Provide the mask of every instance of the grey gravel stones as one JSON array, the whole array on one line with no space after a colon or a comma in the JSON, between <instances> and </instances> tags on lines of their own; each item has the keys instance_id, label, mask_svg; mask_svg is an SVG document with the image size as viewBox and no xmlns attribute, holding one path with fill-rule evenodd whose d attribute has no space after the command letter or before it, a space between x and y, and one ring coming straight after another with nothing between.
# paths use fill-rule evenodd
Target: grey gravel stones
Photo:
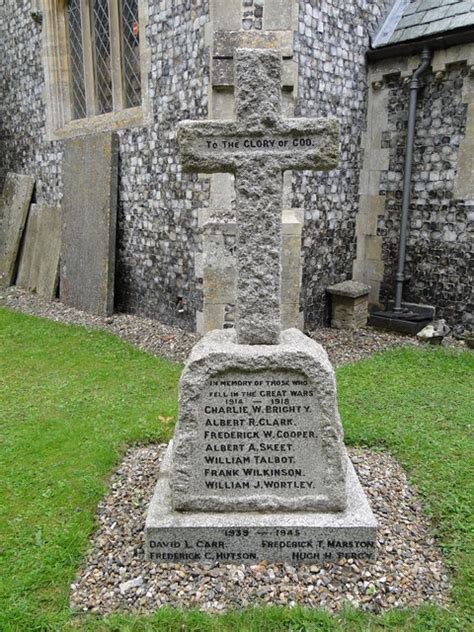
<instances>
[{"instance_id":1,"label":"grey gravel stones","mask_svg":"<svg viewBox=\"0 0 474 632\"><path fill-rule=\"evenodd\" d=\"M58 301L49 302L15 287L10 287L0 292L0 304L15 310L61 322L106 330L150 353L180 362L184 361L199 338L196 334L149 319L130 314L115 314L110 317L101 317L68 307ZM355 331L348 331L325 328L317 328L306 333L324 347L332 364L336 366L356 361L389 348L406 346L419 347L425 345L413 337L368 327ZM452 348L463 348L463 343L451 336L443 340L443 345Z\"/></svg>"},{"instance_id":2,"label":"grey gravel stones","mask_svg":"<svg viewBox=\"0 0 474 632\"><path fill-rule=\"evenodd\" d=\"M172 563L161 566L144 561L144 517L155 482L157 467L166 445L131 448L112 477L109 492L99 506L97 514L98 528L92 537L89 551L71 587L70 604L74 611L107 614L118 610L139 613L153 612L164 605L215 612L258 605L273 605L322 607L330 611L338 611L348 603L375 614L396 607L417 606L426 603L448 605L449 576L431 532L432 528L417 494L409 485L401 466L387 453L349 448L349 453L379 523L378 536L379 555L376 562L349 559L343 563L318 563L300 566L263 563L248 566L228 564L186 564Z\"/></svg>"}]
</instances>

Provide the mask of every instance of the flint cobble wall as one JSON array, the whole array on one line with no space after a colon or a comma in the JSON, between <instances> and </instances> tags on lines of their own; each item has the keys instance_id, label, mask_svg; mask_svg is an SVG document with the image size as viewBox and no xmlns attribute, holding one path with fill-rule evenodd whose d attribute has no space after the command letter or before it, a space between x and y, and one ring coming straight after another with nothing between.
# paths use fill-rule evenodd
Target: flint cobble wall
<instances>
[{"instance_id":1,"label":"flint cobble wall","mask_svg":"<svg viewBox=\"0 0 474 632\"><path fill-rule=\"evenodd\" d=\"M375 30L391 3L389 0L356 0L350 3L343 0L299 0L299 28L295 38L295 53L299 66L298 96L295 111L297 116L331 116L339 119L341 126L341 159L339 168L327 173L299 173L294 180L294 206L304 208L305 218L303 237L304 262L303 267L303 302L305 313L306 327L326 322L329 316L328 299L325 289L330 285L351 278L356 246L355 231L355 220L358 208L358 196L361 153L361 133L366 128L367 72L365 53L369 45L369 37Z\"/></svg>"},{"instance_id":2,"label":"flint cobble wall","mask_svg":"<svg viewBox=\"0 0 474 632\"><path fill-rule=\"evenodd\" d=\"M242 28L246 30L261 30L263 23L263 16L264 0L242 0Z\"/></svg>"},{"instance_id":3,"label":"flint cobble wall","mask_svg":"<svg viewBox=\"0 0 474 632\"><path fill-rule=\"evenodd\" d=\"M41 27L31 17L31 0L3 0L0 4L0 43L2 59L0 66L0 134L1 188L7 171L12 171L34 175L36 183L35 192L36 199L53 204L58 203L62 195L61 188L60 166L62 155L62 150L59 143L52 143L44 141L45 119L45 108L42 96L44 81L44 74L41 58Z\"/></svg>"},{"instance_id":4,"label":"flint cobble wall","mask_svg":"<svg viewBox=\"0 0 474 632\"><path fill-rule=\"evenodd\" d=\"M201 308L201 289L194 273L194 255L198 247L197 209L206 206L208 197L208 181L183 173L178 163L174 129L177 121L187 118L207 118L209 55L204 39L204 25L209 19L208 0L185 0L181 3L150 1L147 35L151 56L151 71L148 79L153 115L151 126L120 131L119 192L116 291L116 308L194 329L196 310ZM33 175L36 180L36 200L59 204L62 197L61 166L63 143L45 141L45 111L42 97L44 78L41 56L41 27L31 19L30 0L18 0L3 4L0 25L3 58L1 68L2 102L0 106L1 173L9 170Z\"/></svg>"},{"instance_id":5,"label":"flint cobble wall","mask_svg":"<svg viewBox=\"0 0 474 632\"><path fill-rule=\"evenodd\" d=\"M152 106L151 126L120 131L119 197L116 290L117 309L137 313L191 329L195 328L195 313L202 308L201 280L194 276L194 255L200 248L197 214L208 202L208 180L182 173L177 156L174 130L177 121L186 118L206 119L208 113L209 55L203 29L209 18L208 0L185 0L179 3L149 0L149 20L146 35L150 47L151 63L148 83ZM302 173L294 176L292 205L305 210L303 286L302 304L305 310L306 326L326 322L329 313L325 287L351 277L356 245L354 224L358 206L361 132L366 128L367 74L364 54L370 38L391 0L323 0L299 1L299 26L295 38L295 58L299 65L296 116L336 116L341 122L341 167L327 174ZM407 268L412 277L405 296L407 300L435 303L449 322L468 322L469 307L468 216L472 210L461 200L455 200L452 188L459 142L465 131L466 106L461 103L461 89L467 70L453 66L440 84L430 78L420 97L412 208ZM3 59L0 68L0 181L8 169L36 177L35 199L52 204L60 203L62 195L61 171L62 143L45 141L44 76L41 57L41 26L32 20L30 0L0 0L0 37ZM386 195L386 215L380 218L378 232L383 238L384 279L381 298L391 295L397 246L407 102L406 85L395 77L390 85L389 126L382 145L390 148L390 167L382 177L380 192ZM242 0L242 29L262 29L263 0Z\"/></svg>"},{"instance_id":6,"label":"flint cobble wall","mask_svg":"<svg viewBox=\"0 0 474 632\"><path fill-rule=\"evenodd\" d=\"M149 91L153 105L153 121L151 127L120 132L120 184L118 225L117 308L134 312L194 330L196 310L201 309L202 291L194 270L194 255L199 248L198 209L207 206L209 194L209 181L192 174L183 173L178 159L175 129L177 121L187 119L206 119L208 110L209 52L204 40L204 27L209 18L208 2L186 0L182 2L150 2L147 35L151 50L151 72L149 78Z\"/></svg>"},{"instance_id":7,"label":"flint cobble wall","mask_svg":"<svg viewBox=\"0 0 474 632\"><path fill-rule=\"evenodd\" d=\"M450 324L473 325L472 284L472 270L469 266L473 227L473 209L466 201L456 198L454 183L457 172L459 145L466 132L467 104L462 102L463 83L468 80L468 68L464 63L457 66L449 66L444 77L438 81L431 73L427 75L418 99L410 212L407 246L406 273L410 278L405 287L404 299L415 303L427 303L435 305L439 316L447 319ZM381 174L380 193L385 196L385 214L378 219L378 234L382 236L382 256L384 264L384 277L381 289L381 300L394 297L394 278L397 266L404 161L407 124L407 107L409 96L409 83L393 76L388 83L388 129L382 136L382 147L389 148L389 169Z\"/></svg>"}]
</instances>

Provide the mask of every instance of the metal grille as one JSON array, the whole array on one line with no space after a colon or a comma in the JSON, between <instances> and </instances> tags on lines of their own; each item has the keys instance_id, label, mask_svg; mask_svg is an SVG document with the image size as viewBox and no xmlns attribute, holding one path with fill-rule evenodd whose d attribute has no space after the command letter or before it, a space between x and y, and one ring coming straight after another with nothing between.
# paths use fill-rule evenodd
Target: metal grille
<instances>
[{"instance_id":1,"label":"metal grille","mask_svg":"<svg viewBox=\"0 0 474 632\"><path fill-rule=\"evenodd\" d=\"M140 105L141 99L140 67L139 50L139 31L138 4L137 0L121 0L122 40L122 51L125 97L125 107L131 107Z\"/></svg>"},{"instance_id":2,"label":"metal grille","mask_svg":"<svg viewBox=\"0 0 474 632\"><path fill-rule=\"evenodd\" d=\"M109 112L113 111L111 67L110 44L110 23L108 5L108 0L94 0L92 12L94 52L94 68L97 104L98 114Z\"/></svg>"},{"instance_id":3,"label":"metal grille","mask_svg":"<svg viewBox=\"0 0 474 632\"><path fill-rule=\"evenodd\" d=\"M72 102L73 118L77 119L86 117L86 103L84 73L83 52L82 27L81 19L80 0L69 0L67 7L67 12L69 53L71 74Z\"/></svg>"}]
</instances>

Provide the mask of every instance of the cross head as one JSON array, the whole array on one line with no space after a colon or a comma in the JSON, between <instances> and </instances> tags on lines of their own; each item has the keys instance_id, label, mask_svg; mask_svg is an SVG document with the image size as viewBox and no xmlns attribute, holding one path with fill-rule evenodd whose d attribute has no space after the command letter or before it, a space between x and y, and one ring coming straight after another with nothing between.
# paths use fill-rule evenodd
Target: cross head
<instances>
[{"instance_id":1,"label":"cross head","mask_svg":"<svg viewBox=\"0 0 474 632\"><path fill-rule=\"evenodd\" d=\"M288 170L329 170L337 167L339 151L339 130L337 121L332 119L283 118L281 110L281 83L282 59L279 50L237 49L234 61L235 85L235 121L184 121L178 125L178 141L182 162L185 169L204 173L229 172L235 175L237 227L237 270L236 331L238 344L278 344L281 326L280 305L281 270L281 222L283 198L283 171Z\"/></svg>"}]
</instances>

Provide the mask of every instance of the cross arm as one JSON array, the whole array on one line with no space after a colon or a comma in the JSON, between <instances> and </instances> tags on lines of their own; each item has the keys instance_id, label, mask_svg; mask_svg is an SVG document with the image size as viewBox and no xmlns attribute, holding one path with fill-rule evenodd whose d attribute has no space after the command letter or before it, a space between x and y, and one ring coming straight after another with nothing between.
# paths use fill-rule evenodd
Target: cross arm
<instances>
[{"instance_id":1,"label":"cross arm","mask_svg":"<svg viewBox=\"0 0 474 632\"><path fill-rule=\"evenodd\" d=\"M271 161L282 170L329 170L337 167L339 152L339 123L333 119L316 119L295 118L281 120L269 127L264 125L252 126L234 121L203 122L187 121L180 123L178 127L178 138L183 166L188 170L204 172L237 172L240 166L249 162Z\"/></svg>"},{"instance_id":2,"label":"cross arm","mask_svg":"<svg viewBox=\"0 0 474 632\"><path fill-rule=\"evenodd\" d=\"M207 173L234 171L234 153L226 150L227 144L223 140L237 137L238 127L234 121L184 121L178 124L177 133L177 139L183 166L186 170Z\"/></svg>"}]
</instances>

